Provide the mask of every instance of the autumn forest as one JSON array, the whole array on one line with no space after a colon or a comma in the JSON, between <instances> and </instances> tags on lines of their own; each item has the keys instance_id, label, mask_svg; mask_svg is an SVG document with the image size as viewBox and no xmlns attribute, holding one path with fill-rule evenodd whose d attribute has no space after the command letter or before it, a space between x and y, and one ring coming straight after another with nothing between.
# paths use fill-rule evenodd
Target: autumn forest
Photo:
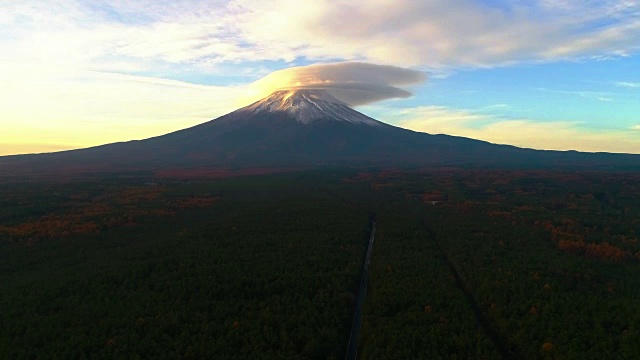
<instances>
[{"instance_id":1,"label":"autumn forest","mask_svg":"<svg viewBox=\"0 0 640 360\"><path fill-rule=\"evenodd\" d=\"M190 174L185 172L129 173L21 181L4 179L0 186L0 359L152 358L157 359L239 358L264 359L341 359L345 358L372 222L377 224L357 347L359 359L636 359L640 349L640 174L625 172L463 169L447 168L379 169L337 169Z\"/></svg>"}]
</instances>

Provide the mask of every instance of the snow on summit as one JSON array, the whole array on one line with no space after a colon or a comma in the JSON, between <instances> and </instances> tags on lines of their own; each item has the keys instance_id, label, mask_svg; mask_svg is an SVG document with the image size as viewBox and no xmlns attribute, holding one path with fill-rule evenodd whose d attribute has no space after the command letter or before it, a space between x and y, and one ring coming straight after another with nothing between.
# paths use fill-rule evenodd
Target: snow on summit
<instances>
[{"instance_id":1,"label":"snow on summit","mask_svg":"<svg viewBox=\"0 0 640 360\"><path fill-rule=\"evenodd\" d=\"M354 110L345 103L337 99L327 92L323 90L313 89L296 89L294 90L280 90L275 92L269 96L246 107L240 110L250 112L256 114L263 112L285 112L299 122L303 124L308 124L318 120L333 121L345 121L357 124L365 124L373 126L380 126L380 122Z\"/></svg>"}]
</instances>

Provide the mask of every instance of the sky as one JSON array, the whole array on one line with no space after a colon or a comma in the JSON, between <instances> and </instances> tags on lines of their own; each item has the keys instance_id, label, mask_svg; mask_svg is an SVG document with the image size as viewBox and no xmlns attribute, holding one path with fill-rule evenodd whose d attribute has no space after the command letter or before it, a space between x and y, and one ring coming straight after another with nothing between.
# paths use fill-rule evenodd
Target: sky
<instances>
[{"instance_id":1,"label":"sky","mask_svg":"<svg viewBox=\"0 0 640 360\"><path fill-rule=\"evenodd\" d=\"M246 105L279 88L321 86L338 93L356 109L379 120L413 130L470 137L503 144L542 149L640 153L640 0L370 0L365 2L346 0L207 0L0 0L0 155L56 151L151 137L202 123Z\"/></svg>"}]
</instances>

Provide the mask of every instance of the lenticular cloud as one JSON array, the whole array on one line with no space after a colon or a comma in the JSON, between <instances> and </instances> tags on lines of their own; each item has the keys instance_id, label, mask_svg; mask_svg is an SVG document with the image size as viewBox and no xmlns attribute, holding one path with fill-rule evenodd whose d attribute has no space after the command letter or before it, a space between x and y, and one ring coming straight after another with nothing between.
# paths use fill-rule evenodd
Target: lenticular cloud
<instances>
[{"instance_id":1,"label":"lenticular cloud","mask_svg":"<svg viewBox=\"0 0 640 360\"><path fill-rule=\"evenodd\" d=\"M424 82L426 78L426 73L420 71L392 66L353 62L341 62L343 63L321 64L290 68L274 72L252 84L261 92L266 93L284 89L319 89L324 90L340 100L352 106L362 105L393 98L406 98L412 95L408 90L401 88Z\"/></svg>"}]
</instances>

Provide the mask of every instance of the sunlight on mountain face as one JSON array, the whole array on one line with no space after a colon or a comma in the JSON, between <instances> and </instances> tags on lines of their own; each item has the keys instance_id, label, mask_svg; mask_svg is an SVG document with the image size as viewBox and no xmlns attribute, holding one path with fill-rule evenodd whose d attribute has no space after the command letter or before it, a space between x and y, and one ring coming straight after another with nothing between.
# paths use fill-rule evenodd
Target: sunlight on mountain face
<instances>
[{"instance_id":1,"label":"sunlight on mountain face","mask_svg":"<svg viewBox=\"0 0 640 360\"><path fill-rule=\"evenodd\" d=\"M239 109L240 112L244 111L254 116L258 114L273 113L285 113L294 120L302 124L310 124L317 120L323 119L324 121L339 122L346 122L354 124L364 124L372 126L381 126L382 123L352 109L346 104L325 91L320 89L314 89L302 88L304 89L286 90L277 91L266 97L242 109Z\"/></svg>"}]
</instances>

